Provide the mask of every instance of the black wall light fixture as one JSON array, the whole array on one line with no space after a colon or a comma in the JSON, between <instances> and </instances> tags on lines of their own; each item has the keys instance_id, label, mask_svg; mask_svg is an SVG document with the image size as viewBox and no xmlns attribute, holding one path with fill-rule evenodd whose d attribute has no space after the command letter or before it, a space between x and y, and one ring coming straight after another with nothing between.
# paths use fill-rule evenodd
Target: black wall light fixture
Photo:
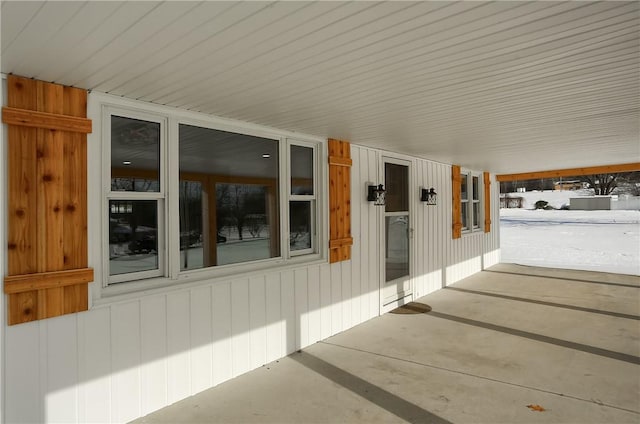
<instances>
[{"instance_id":1,"label":"black wall light fixture","mask_svg":"<svg viewBox=\"0 0 640 424\"><path fill-rule=\"evenodd\" d=\"M434 188L427 189L425 188L421 188L420 191L420 201L424 202L428 205L436 205L437 195Z\"/></svg>"},{"instance_id":2,"label":"black wall light fixture","mask_svg":"<svg viewBox=\"0 0 640 424\"><path fill-rule=\"evenodd\" d=\"M367 200L374 203L374 205L379 206L385 206L385 192L384 188L382 184L376 185L367 185Z\"/></svg>"}]
</instances>

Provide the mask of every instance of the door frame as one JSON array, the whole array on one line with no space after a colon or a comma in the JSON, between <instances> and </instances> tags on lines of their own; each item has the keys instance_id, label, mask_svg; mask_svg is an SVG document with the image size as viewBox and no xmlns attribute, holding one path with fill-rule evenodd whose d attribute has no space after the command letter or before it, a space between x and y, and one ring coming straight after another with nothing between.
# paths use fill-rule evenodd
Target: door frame
<instances>
[{"instance_id":1,"label":"door frame","mask_svg":"<svg viewBox=\"0 0 640 424\"><path fill-rule=\"evenodd\" d=\"M417 192L415 188L416 180L416 163L415 159L409 156L387 152L382 152L379 154L378 167L379 180L386 186L385 173L385 163L392 163L408 167L408 202L409 224L409 293L403 297L384 305L384 289L386 282L385 256L386 252L385 211L385 207L379 207L378 218L379 246L379 297L380 313L383 314L413 300L414 294L414 284L416 265L416 256L417 240L415 228L416 220L416 210Z\"/></svg>"}]
</instances>

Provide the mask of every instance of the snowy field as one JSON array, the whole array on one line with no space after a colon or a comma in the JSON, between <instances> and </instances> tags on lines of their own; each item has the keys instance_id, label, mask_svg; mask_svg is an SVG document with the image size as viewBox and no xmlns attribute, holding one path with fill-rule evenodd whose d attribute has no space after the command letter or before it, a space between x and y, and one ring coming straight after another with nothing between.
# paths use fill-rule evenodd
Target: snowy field
<instances>
[{"instance_id":1,"label":"snowy field","mask_svg":"<svg viewBox=\"0 0 640 424\"><path fill-rule=\"evenodd\" d=\"M587 270L627 274L640 275L640 211L635 210L593 211L507 209L506 209L501 209L500 214L501 262L537 266ZM562 199L553 199L547 194L544 200L560 203Z\"/></svg>"}]
</instances>

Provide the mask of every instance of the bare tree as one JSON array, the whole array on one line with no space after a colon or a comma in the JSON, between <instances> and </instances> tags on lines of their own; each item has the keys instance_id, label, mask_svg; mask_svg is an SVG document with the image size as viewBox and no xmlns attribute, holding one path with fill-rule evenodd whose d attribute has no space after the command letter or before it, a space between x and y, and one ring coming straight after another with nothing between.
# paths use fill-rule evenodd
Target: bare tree
<instances>
[{"instance_id":1,"label":"bare tree","mask_svg":"<svg viewBox=\"0 0 640 424\"><path fill-rule=\"evenodd\" d=\"M614 173L607 173L603 174L595 174L582 176L583 180L587 182L589 186L588 188L593 189L595 195L610 195L617 186L617 179L620 174Z\"/></svg>"}]
</instances>

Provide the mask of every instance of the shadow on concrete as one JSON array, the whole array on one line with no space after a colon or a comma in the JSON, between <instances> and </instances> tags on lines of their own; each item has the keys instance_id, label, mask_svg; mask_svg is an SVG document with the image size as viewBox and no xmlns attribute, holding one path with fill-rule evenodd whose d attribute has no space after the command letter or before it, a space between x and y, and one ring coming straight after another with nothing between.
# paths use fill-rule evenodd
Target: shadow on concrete
<instances>
[{"instance_id":1,"label":"shadow on concrete","mask_svg":"<svg viewBox=\"0 0 640 424\"><path fill-rule=\"evenodd\" d=\"M582 344L529 332L479 321L443 313L432 311L426 315L474 326L504 333L533 340L564 347L584 352L634 364L640 365L640 357Z\"/></svg>"},{"instance_id":2,"label":"shadow on concrete","mask_svg":"<svg viewBox=\"0 0 640 424\"><path fill-rule=\"evenodd\" d=\"M486 269L482 272L489 272L503 274L515 275L519 276L540 278L556 280L570 281L593 284L605 285L623 287L636 288L640 288L640 286L632 284L617 283L611 282L607 282L592 280L588 280L576 278L572 278L553 276L549 276L534 274L530 274L514 272L501 271L489 269Z\"/></svg>"},{"instance_id":3,"label":"shadow on concrete","mask_svg":"<svg viewBox=\"0 0 640 424\"><path fill-rule=\"evenodd\" d=\"M565 304L556 303L512 296L482 291L461 288L449 286L444 288L447 290L452 290L467 293L503 299L524 302L572 310L611 316L621 318L635 320L640 320L640 316L608 311L600 310L589 308Z\"/></svg>"},{"instance_id":4,"label":"shadow on concrete","mask_svg":"<svg viewBox=\"0 0 640 424\"><path fill-rule=\"evenodd\" d=\"M327 362L315 356L303 351L290 356L290 358L313 371L358 395L404 420L410 423L452 424L452 423L400 397L366 381Z\"/></svg>"}]
</instances>

